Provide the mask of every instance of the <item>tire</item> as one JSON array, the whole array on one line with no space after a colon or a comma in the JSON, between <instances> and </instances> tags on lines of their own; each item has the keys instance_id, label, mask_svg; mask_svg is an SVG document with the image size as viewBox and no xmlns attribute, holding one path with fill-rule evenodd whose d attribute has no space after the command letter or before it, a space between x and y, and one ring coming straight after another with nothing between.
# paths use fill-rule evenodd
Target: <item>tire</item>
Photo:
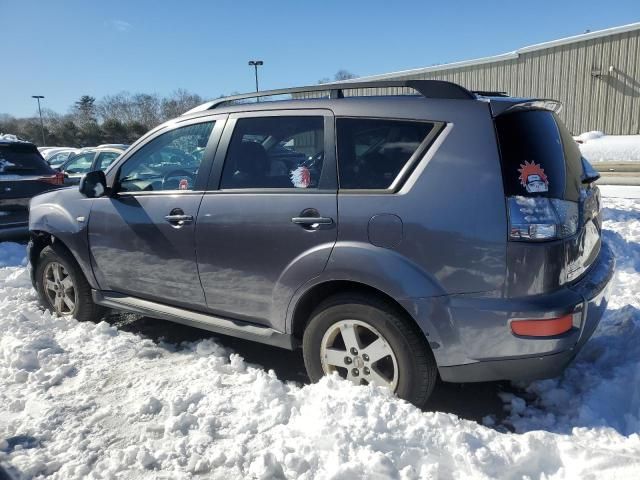
<instances>
[{"instance_id":1,"label":"tire","mask_svg":"<svg viewBox=\"0 0 640 480\"><path fill-rule=\"evenodd\" d=\"M395 394L419 407L424 405L433 391L437 377L437 364L424 336L415 324L394 306L377 298L359 294L339 294L326 299L312 313L303 335L303 355L306 369L311 381L316 382L325 375L334 371L357 384L372 383L385 386L393 390ZM355 355L348 346L354 343L353 332L360 347ZM376 336L382 340L374 343ZM348 365L345 357L351 358ZM381 357L375 362L373 357Z\"/></svg>"},{"instance_id":2,"label":"tire","mask_svg":"<svg viewBox=\"0 0 640 480\"><path fill-rule=\"evenodd\" d=\"M41 304L52 312L62 315L71 315L79 321L98 321L104 316L105 309L92 301L91 288L76 261L67 249L59 245L52 245L44 248L40 253L35 272L36 288ZM45 285L54 286L46 281L47 280L56 284L57 290L46 289ZM65 297L73 302L73 307L64 299ZM62 291L62 295L57 294Z\"/></svg>"}]
</instances>

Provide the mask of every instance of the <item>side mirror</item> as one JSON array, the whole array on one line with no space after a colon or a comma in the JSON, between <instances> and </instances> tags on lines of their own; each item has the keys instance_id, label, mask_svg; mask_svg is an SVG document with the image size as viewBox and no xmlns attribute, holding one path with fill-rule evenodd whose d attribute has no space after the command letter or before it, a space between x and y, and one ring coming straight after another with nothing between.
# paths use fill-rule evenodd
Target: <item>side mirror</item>
<instances>
[{"instance_id":1,"label":"side mirror","mask_svg":"<svg viewBox=\"0 0 640 480\"><path fill-rule=\"evenodd\" d=\"M79 191L85 196L89 198L96 198L104 196L107 191L107 186L105 172L98 170L96 171L92 171L83 176L79 185Z\"/></svg>"}]
</instances>

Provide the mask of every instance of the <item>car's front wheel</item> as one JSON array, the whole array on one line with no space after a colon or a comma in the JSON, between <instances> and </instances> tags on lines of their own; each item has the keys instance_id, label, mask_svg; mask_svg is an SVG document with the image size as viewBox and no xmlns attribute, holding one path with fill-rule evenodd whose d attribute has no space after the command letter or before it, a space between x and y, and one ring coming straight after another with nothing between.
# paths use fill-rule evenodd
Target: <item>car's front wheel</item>
<instances>
[{"instance_id":1,"label":"car's front wheel","mask_svg":"<svg viewBox=\"0 0 640 480\"><path fill-rule=\"evenodd\" d=\"M103 316L105 310L93 302L91 294L91 288L74 258L66 249L60 246L47 246L41 251L36 267L35 277L37 290L41 303L48 309L60 315L69 315L80 321L97 320Z\"/></svg>"},{"instance_id":2,"label":"car's front wheel","mask_svg":"<svg viewBox=\"0 0 640 480\"><path fill-rule=\"evenodd\" d=\"M334 372L357 385L371 384L387 388L403 398L419 406L423 406L433 390L437 376L437 367L433 355L422 334L412 322L393 306L376 298L358 294L345 294L332 297L323 302L313 313L304 333L303 344L303 354L306 368L311 380L316 382L323 376Z\"/></svg>"}]
</instances>

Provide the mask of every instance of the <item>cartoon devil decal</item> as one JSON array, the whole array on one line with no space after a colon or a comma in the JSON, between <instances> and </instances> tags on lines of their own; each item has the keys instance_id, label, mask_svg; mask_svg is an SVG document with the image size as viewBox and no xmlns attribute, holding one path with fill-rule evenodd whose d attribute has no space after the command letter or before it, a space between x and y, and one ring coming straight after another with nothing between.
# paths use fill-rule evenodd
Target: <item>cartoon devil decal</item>
<instances>
[{"instance_id":1,"label":"cartoon devil decal","mask_svg":"<svg viewBox=\"0 0 640 480\"><path fill-rule=\"evenodd\" d=\"M536 193L547 192L549 182L543 168L538 164L533 161L529 162L525 160L524 164L521 164L518 170L520 174L519 179L522 186L525 187L527 192L532 193Z\"/></svg>"}]
</instances>

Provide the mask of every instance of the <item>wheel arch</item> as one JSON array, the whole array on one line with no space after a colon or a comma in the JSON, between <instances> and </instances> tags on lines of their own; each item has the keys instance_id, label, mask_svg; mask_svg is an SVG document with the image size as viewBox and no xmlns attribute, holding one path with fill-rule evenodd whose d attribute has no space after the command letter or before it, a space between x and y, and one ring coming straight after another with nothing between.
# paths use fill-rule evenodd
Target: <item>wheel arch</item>
<instances>
[{"instance_id":1,"label":"wheel arch","mask_svg":"<svg viewBox=\"0 0 640 480\"><path fill-rule=\"evenodd\" d=\"M385 302L395 310L418 330L424 335L416 320L406 308L390 295L379 289L366 284L350 280L329 280L314 285L305 291L296 302L291 315L290 331L296 339L301 340L307 324L310 319L310 315L317 306L326 299L338 293L352 293L361 294L365 296L372 296Z\"/></svg>"},{"instance_id":2,"label":"wheel arch","mask_svg":"<svg viewBox=\"0 0 640 480\"><path fill-rule=\"evenodd\" d=\"M58 235L42 230L30 230L29 234L30 236L28 255L28 259L33 268L31 270L32 283L35 282L34 276L40 254L45 247L54 245L67 251L71 257L75 260L88 283L94 289L98 288L93 274L93 270L90 264L82 260L78 254L74 251L73 244L73 238L65 239Z\"/></svg>"}]
</instances>

